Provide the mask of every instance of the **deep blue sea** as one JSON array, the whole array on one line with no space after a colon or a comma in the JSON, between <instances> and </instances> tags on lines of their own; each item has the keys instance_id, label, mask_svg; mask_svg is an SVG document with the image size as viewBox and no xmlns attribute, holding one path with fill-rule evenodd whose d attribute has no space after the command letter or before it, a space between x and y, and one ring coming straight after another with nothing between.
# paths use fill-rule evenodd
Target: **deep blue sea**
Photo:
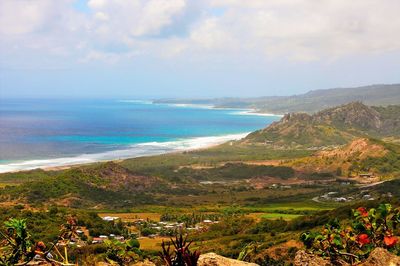
<instances>
[{"instance_id":1,"label":"deep blue sea","mask_svg":"<svg viewBox=\"0 0 400 266\"><path fill-rule=\"evenodd\" d=\"M226 109L215 109L203 106L154 104L150 102L133 100L31 100L22 100L0 99L0 172L73 164L157 154L184 149L200 148L205 146L243 137L247 133L264 127L281 117L268 115L264 116L251 114L248 110Z\"/></svg>"}]
</instances>

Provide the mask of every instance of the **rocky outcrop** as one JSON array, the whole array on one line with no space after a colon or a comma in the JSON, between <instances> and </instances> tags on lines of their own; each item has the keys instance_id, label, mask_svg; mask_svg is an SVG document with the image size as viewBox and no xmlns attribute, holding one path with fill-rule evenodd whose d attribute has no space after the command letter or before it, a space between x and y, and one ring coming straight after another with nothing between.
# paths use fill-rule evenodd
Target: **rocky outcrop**
<instances>
[{"instance_id":1,"label":"rocky outcrop","mask_svg":"<svg viewBox=\"0 0 400 266\"><path fill-rule=\"evenodd\" d=\"M236 260L227 258L216 254L214 253L208 253L200 255L197 266L256 266L259 264L250 263ZM147 260L143 262L139 262L135 264L132 264L132 266L153 266L157 265L150 261ZM102 263L97 263L96 266L107 266L112 265L105 262L100 262Z\"/></svg>"},{"instance_id":2,"label":"rocky outcrop","mask_svg":"<svg viewBox=\"0 0 400 266\"><path fill-rule=\"evenodd\" d=\"M327 109L319 112L313 115L313 121L317 122L322 123L332 124L341 127L350 127L364 130L368 130L379 131L382 125L383 121L382 117L377 111L370 107L365 105L360 102L353 102L348 104L332 108Z\"/></svg>"},{"instance_id":3,"label":"rocky outcrop","mask_svg":"<svg viewBox=\"0 0 400 266\"><path fill-rule=\"evenodd\" d=\"M214 253L207 253L201 255L198 262L198 266L256 266L259 264L249 263L245 262L227 258L216 254Z\"/></svg>"},{"instance_id":4,"label":"rocky outcrop","mask_svg":"<svg viewBox=\"0 0 400 266\"><path fill-rule=\"evenodd\" d=\"M377 248L372 251L370 255L366 261L356 265L360 266L400 266L400 257L395 255L391 253L385 249L381 248ZM350 264L343 262L342 263L338 262L332 263L328 260L320 257L316 255L308 253L303 250L297 252L294 262L294 266L350 266Z\"/></svg>"},{"instance_id":5,"label":"rocky outcrop","mask_svg":"<svg viewBox=\"0 0 400 266\"><path fill-rule=\"evenodd\" d=\"M381 248L377 248L373 251L372 251L369 257L366 262L365 262L359 265L361 266L400 266L400 257L395 255L391 253L385 249Z\"/></svg>"},{"instance_id":6,"label":"rocky outcrop","mask_svg":"<svg viewBox=\"0 0 400 266\"><path fill-rule=\"evenodd\" d=\"M305 252L307 251L301 250L297 252L295 257L294 264L296 266L333 266L333 264L329 261L322 258L316 255Z\"/></svg>"},{"instance_id":7,"label":"rocky outcrop","mask_svg":"<svg viewBox=\"0 0 400 266\"><path fill-rule=\"evenodd\" d=\"M367 106L359 102L354 102L347 104L327 109L311 115L304 113L290 113L285 115L280 121L276 122L261 130L256 131L250 134L239 143L252 144L258 144L262 143L279 147L317 147L342 145L358 137L368 135L374 137L391 136L400 134L400 107L396 106L382 107L373 107Z\"/></svg>"}]
</instances>

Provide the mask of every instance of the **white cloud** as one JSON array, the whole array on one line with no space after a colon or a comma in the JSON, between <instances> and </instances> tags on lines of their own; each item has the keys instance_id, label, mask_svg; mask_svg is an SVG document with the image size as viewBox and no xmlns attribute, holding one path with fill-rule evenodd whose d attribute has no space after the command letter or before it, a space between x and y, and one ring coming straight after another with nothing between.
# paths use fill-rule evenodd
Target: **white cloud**
<instances>
[{"instance_id":1,"label":"white cloud","mask_svg":"<svg viewBox=\"0 0 400 266\"><path fill-rule=\"evenodd\" d=\"M212 32L228 32L233 39L225 44L228 50L232 43L240 45L243 52L254 50L262 51L268 56L281 56L296 60L312 60L337 57L358 53L368 53L385 52L393 50L400 50L400 35L395 33L400 31L400 20L398 16L398 10L400 10L400 1L392 0L383 1L367 0L325 0L321 1L305 0L276 0L262 1L217 0L209 2L212 6L225 9L224 15L218 19L218 25L214 25ZM213 34L209 32L201 37L205 40L209 39L208 35ZM207 19L203 23L208 24Z\"/></svg>"},{"instance_id":2,"label":"white cloud","mask_svg":"<svg viewBox=\"0 0 400 266\"><path fill-rule=\"evenodd\" d=\"M108 30L107 34L116 33L120 35L130 35L133 37L140 37L150 35L157 35L167 26L171 25L175 17L180 15L184 11L186 4L184 0L145 0L123 0L125 1L115 0L104 1L102 0L91 0L88 4L91 9L95 12L95 18L102 20L106 17ZM93 28L104 28L104 25L93 23Z\"/></svg>"},{"instance_id":3,"label":"white cloud","mask_svg":"<svg viewBox=\"0 0 400 266\"><path fill-rule=\"evenodd\" d=\"M19 1L11 0L2 0L0 3L0 34L17 35L29 33L36 30L40 30L45 24L51 16L52 9L54 9L54 6L51 1L45 0L32 1L24 0Z\"/></svg>"},{"instance_id":4,"label":"white cloud","mask_svg":"<svg viewBox=\"0 0 400 266\"><path fill-rule=\"evenodd\" d=\"M192 41L194 45L210 50L218 50L225 49L229 47L232 48L236 41L231 36L229 31L225 30L225 24L221 23L219 18L207 18L192 29L190 36L190 41Z\"/></svg>"},{"instance_id":5,"label":"white cloud","mask_svg":"<svg viewBox=\"0 0 400 266\"><path fill-rule=\"evenodd\" d=\"M95 14L95 18L102 21L107 21L109 20L109 16L106 14L102 12L96 12Z\"/></svg>"},{"instance_id":6,"label":"white cloud","mask_svg":"<svg viewBox=\"0 0 400 266\"><path fill-rule=\"evenodd\" d=\"M105 7L107 3L107 0L89 0L88 2L88 6L93 9L100 9Z\"/></svg>"},{"instance_id":7,"label":"white cloud","mask_svg":"<svg viewBox=\"0 0 400 266\"><path fill-rule=\"evenodd\" d=\"M171 24L175 16L180 14L184 10L185 6L185 0L171 0L167 1L163 0L151 0L146 2L142 9L141 15L138 19L133 31L132 30L133 35L138 36L149 34L158 34L162 28Z\"/></svg>"},{"instance_id":8,"label":"white cloud","mask_svg":"<svg viewBox=\"0 0 400 266\"><path fill-rule=\"evenodd\" d=\"M221 54L234 57L255 54L267 57L282 57L297 61L327 60L350 55L383 53L400 50L400 19L398 15L400 8L400 1L396 0L267 0L202 0L90 0L87 4L90 12L80 12L72 7L73 0L1 0L0 5L0 28L1 50L10 53L26 49L28 52L32 50L64 56L76 57L79 61L100 60L113 63L138 54L165 57L199 55L203 57Z\"/></svg>"}]
</instances>

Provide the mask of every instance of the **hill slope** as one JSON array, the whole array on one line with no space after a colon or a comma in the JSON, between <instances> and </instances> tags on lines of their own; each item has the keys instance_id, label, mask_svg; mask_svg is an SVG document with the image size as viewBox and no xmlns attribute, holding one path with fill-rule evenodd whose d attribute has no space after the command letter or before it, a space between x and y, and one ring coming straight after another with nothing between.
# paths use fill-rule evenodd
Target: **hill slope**
<instances>
[{"instance_id":1,"label":"hill slope","mask_svg":"<svg viewBox=\"0 0 400 266\"><path fill-rule=\"evenodd\" d=\"M117 164L113 162L107 162L64 170L44 177L40 180L36 180L24 183L18 186L12 186L4 188L0 193L0 199L4 201L8 200L13 201L34 203L36 204L45 202L67 206L76 207L84 207L97 205L102 206L106 205L121 206L127 203L134 204L154 202L157 200L150 194L156 192L166 186L165 182L155 177L147 176L137 175Z\"/></svg>"},{"instance_id":2,"label":"hill slope","mask_svg":"<svg viewBox=\"0 0 400 266\"><path fill-rule=\"evenodd\" d=\"M304 113L290 113L286 115L279 121L273 123L266 128L249 134L241 143L262 143L286 148L309 147L317 147L333 145L342 145L357 137L366 136L380 137L387 136L396 136L400 135L400 110L399 106L381 107L369 107L359 102L353 102L348 104L324 110L312 115Z\"/></svg>"},{"instance_id":3,"label":"hill slope","mask_svg":"<svg viewBox=\"0 0 400 266\"><path fill-rule=\"evenodd\" d=\"M331 150L318 151L312 156L290 160L284 164L302 172L329 172L344 176L356 176L360 173L372 173L379 176L392 177L398 177L400 170L400 145L386 143L378 140L361 138L354 140L348 144Z\"/></svg>"}]
</instances>

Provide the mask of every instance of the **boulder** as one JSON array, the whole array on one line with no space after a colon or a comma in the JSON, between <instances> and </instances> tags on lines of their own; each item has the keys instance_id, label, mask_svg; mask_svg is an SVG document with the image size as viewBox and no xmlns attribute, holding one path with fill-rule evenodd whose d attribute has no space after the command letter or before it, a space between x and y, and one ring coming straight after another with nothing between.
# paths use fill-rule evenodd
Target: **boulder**
<instances>
[{"instance_id":1,"label":"boulder","mask_svg":"<svg viewBox=\"0 0 400 266\"><path fill-rule=\"evenodd\" d=\"M395 255L396 254L391 253L387 250L382 248L377 248L371 252L367 260L357 265L360 266L400 266L400 257ZM320 257L316 255L308 253L303 250L297 252L294 262L294 266L334 266L338 265L343 266L350 266L350 264L343 262L342 263L338 262L332 263L328 260Z\"/></svg>"},{"instance_id":2,"label":"boulder","mask_svg":"<svg viewBox=\"0 0 400 266\"><path fill-rule=\"evenodd\" d=\"M201 255L198 261L198 266L256 266L259 264L245 262L227 258L216 254L214 253L207 253Z\"/></svg>"},{"instance_id":3,"label":"boulder","mask_svg":"<svg viewBox=\"0 0 400 266\"><path fill-rule=\"evenodd\" d=\"M316 255L308 253L305 251L303 250L301 250L297 252L295 257L294 264L296 266L333 266L333 264L331 262Z\"/></svg>"},{"instance_id":4,"label":"boulder","mask_svg":"<svg viewBox=\"0 0 400 266\"><path fill-rule=\"evenodd\" d=\"M373 250L368 258L364 263L360 264L360 266L400 266L400 257L395 255L391 253L385 249L381 248L375 248L377 249Z\"/></svg>"}]
</instances>

